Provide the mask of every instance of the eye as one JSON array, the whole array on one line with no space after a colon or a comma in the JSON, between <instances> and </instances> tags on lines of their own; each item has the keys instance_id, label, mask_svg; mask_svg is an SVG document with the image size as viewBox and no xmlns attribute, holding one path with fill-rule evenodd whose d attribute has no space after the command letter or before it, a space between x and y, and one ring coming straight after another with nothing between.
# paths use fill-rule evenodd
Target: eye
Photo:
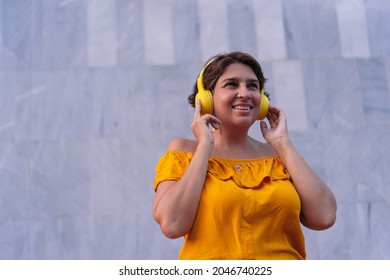
<instances>
[{"instance_id":1,"label":"eye","mask_svg":"<svg viewBox=\"0 0 390 280\"><path fill-rule=\"evenodd\" d=\"M237 87L237 83L232 81L228 82L225 84L225 87Z\"/></svg>"},{"instance_id":2,"label":"eye","mask_svg":"<svg viewBox=\"0 0 390 280\"><path fill-rule=\"evenodd\" d=\"M246 86L250 89L258 89L258 87L257 83L251 83Z\"/></svg>"}]
</instances>

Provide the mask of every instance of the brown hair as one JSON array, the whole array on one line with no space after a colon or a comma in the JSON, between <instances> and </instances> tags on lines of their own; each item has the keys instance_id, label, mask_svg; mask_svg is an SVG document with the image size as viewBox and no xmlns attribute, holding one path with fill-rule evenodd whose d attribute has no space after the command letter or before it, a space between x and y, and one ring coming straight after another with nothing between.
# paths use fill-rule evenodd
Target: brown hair
<instances>
[{"instance_id":1,"label":"brown hair","mask_svg":"<svg viewBox=\"0 0 390 280\"><path fill-rule=\"evenodd\" d=\"M249 54L241 52L232 52L228 53L220 54L210 58L207 62L203 74L203 85L206 91L207 90L213 91L218 80L228 66L234 63L241 63L251 67L259 81L260 85L260 90L264 88L264 86L266 79L263 74L262 69L258 61ZM195 97L198 91L197 83L196 82L193 88L193 93L188 97L188 101L192 107L195 107ZM266 96L269 97L269 93L265 93Z\"/></svg>"}]
</instances>

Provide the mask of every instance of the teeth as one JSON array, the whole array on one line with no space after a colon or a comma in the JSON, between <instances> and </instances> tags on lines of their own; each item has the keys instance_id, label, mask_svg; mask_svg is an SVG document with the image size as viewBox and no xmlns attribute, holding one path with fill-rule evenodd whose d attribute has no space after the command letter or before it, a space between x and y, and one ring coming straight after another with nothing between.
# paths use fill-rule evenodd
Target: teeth
<instances>
[{"instance_id":1,"label":"teeth","mask_svg":"<svg viewBox=\"0 0 390 280\"><path fill-rule=\"evenodd\" d=\"M250 110L250 107L248 106L234 106L235 109L242 110Z\"/></svg>"}]
</instances>

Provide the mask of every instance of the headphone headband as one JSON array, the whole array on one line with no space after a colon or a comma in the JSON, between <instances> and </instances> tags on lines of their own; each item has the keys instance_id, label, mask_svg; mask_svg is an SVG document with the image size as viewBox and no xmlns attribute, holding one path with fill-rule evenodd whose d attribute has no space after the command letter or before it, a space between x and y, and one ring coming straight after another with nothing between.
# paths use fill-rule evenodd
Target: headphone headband
<instances>
[{"instance_id":1,"label":"headphone headband","mask_svg":"<svg viewBox=\"0 0 390 280\"><path fill-rule=\"evenodd\" d=\"M203 80L203 74L205 70L215 59L214 57L213 59L212 59L206 63L206 64L202 69L198 77L197 82L198 92L203 91L205 91Z\"/></svg>"}]
</instances>

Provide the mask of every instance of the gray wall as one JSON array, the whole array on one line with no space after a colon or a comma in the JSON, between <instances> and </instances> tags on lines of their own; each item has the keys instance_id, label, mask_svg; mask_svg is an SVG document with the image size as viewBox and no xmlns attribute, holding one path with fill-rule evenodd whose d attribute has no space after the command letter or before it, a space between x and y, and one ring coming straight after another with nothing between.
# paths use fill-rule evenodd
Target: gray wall
<instances>
[{"instance_id":1,"label":"gray wall","mask_svg":"<svg viewBox=\"0 0 390 280\"><path fill-rule=\"evenodd\" d=\"M320 232L305 230L309 259L390 259L390 253L390 90L390 2L385 0L187 0L57 0L0 0L0 259L175 259L182 240L165 239L151 215L154 167L170 139L178 137L192 137L189 127L194 111L185 103L201 67L208 57L223 51L242 50L253 54L263 64L272 103L285 109L288 118L291 137L301 153L333 190L338 200L338 220L332 229ZM250 130L254 137L261 138L257 125Z\"/></svg>"}]
</instances>

